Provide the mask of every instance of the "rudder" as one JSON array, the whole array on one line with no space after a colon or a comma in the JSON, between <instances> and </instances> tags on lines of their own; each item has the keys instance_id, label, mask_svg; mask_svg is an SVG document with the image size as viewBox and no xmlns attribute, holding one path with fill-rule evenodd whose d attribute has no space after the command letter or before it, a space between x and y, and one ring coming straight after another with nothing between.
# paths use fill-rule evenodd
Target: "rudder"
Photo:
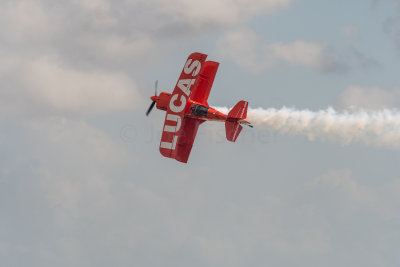
<instances>
[{"instance_id":1,"label":"rudder","mask_svg":"<svg viewBox=\"0 0 400 267\"><path fill-rule=\"evenodd\" d=\"M246 119L247 115L248 102L242 100L237 103L228 114L228 118L239 119Z\"/></svg>"}]
</instances>

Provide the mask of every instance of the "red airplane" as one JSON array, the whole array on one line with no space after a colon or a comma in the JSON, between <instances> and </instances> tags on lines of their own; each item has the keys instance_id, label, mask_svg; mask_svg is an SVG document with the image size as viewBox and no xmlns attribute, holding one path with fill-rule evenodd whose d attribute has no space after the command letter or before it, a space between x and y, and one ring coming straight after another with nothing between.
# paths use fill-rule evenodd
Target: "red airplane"
<instances>
[{"instance_id":1,"label":"red airplane","mask_svg":"<svg viewBox=\"0 0 400 267\"><path fill-rule=\"evenodd\" d=\"M224 121L226 128L226 139L234 143L242 130L241 123L252 127L250 122L246 121L247 114L248 102L244 101L238 102L230 112L226 115L210 107L207 102L214 79L219 66L219 62L206 61L207 55L200 53L192 53L188 58L185 64L179 79L172 94L162 92L157 97L157 92L151 98L152 102L146 113L147 117L155 105L158 109L166 111L165 121L159 149L161 154L166 157L173 158L180 162L187 163L194 141L199 125L208 120L213 121Z\"/></svg>"}]
</instances>

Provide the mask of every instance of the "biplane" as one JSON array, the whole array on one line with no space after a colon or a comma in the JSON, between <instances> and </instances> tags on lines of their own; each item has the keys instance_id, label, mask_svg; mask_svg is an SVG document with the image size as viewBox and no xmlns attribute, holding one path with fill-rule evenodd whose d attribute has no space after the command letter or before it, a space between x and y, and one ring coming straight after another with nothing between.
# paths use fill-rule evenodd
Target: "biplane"
<instances>
[{"instance_id":1,"label":"biplane","mask_svg":"<svg viewBox=\"0 0 400 267\"><path fill-rule=\"evenodd\" d=\"M192 53L187 60L172 94L164 92L157 95L157 81L155 95L151 97L152 102L146 113L147 117L156 104L157 109L166 111L165 121L159 149L161 154L166 157L175 159L180 162L187 163L196 135L199 125L206 121L220 121L225 122L226 134L227 141L235 142L243 128L242 124L252 127L250 123L246 120L247 114L248 102L244 101L240 101L232 108L228 114L224 114L209 106L207 101L219 66L219 62L210 61L206 61L207 55L200 53Z\"/></svg>"}]
</instances>

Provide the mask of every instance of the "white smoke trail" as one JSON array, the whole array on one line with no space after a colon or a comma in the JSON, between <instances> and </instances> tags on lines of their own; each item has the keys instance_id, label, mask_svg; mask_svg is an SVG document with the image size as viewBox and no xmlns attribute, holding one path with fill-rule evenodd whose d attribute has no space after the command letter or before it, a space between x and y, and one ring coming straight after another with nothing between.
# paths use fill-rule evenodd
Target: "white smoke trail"
<instances>
[{"instance_id":1,"label":"white smoke trail","mask_svg":"<svg viewBox=\"0 0 400 267\"><path fill-rule=\"evenodd\" d=\"M271 108L267 109L249 109L247 119L255 125L261 126L264 125L283 134L298 135L306 136L311 141L316 139L325 140L336 140L345 144L356 143L367 145L393 148L400 149L400 112L396 110L362 111L349 112L349 111L338 112L331 108L315 112L308 110L299 110L284 107L280 109ZM229 108L216 108L223 112L228 112Z\"/></svg>"}]
</instances>

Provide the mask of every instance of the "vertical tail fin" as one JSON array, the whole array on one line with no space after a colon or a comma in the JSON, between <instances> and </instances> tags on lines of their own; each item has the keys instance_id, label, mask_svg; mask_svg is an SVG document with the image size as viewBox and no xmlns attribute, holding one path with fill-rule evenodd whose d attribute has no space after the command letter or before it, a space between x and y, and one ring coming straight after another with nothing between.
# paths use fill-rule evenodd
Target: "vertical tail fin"
<instances>
[{"instance_id":1,"label":"vertical tail fin","mask_svg":"<svg viewBox=\"0 0 400 267\"><path fill-rule=\"evenodd\" d=\"M243 127L239 124L246 121L243 120L246 119L247 115L248 102L242 100L238 102L228 114L228 118L226 122L225 123L226 133L226 137L228 141L235 142L241 131Z\"/></svg>"},{"instance_id":2,"label":"vertical tail fin","mask_svg":"<svg viewBox=\"0 0 400 267\"><path fill-rule=\"evenodd\" d=\"M228 118L235 119L246 119L247 115L248 102L241 100L243 101L239 101L228 114Z\"/></svg>"}]
</instances>

